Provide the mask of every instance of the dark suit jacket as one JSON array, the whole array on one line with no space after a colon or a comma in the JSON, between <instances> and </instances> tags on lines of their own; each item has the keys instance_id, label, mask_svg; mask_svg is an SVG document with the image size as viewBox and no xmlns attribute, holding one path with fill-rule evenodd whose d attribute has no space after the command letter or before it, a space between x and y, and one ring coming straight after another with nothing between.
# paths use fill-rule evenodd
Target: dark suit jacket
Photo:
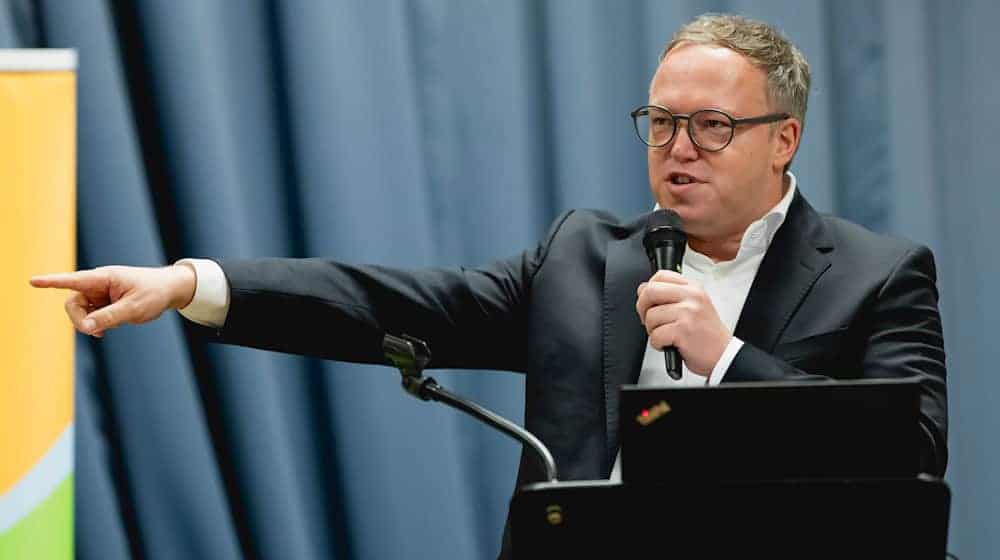
<instances>
[{"instance_id":1,"label":"dark suit jacket","mask_svg":"<svg viewBox=\"0 0 1000 560\"><path fill-rule=\"evenodd\" d=\"M481 268L453 270L401 270L370 266L352 266L320 259L221 262L231 287L231 305L225 326L210 335L223 342L347 361L383 363L381 340L384 332L409 334L428 341L436 367L504 369L527 373L525 423L553 452L562 479L600 479L609 476L618 446L618 386L637 382L647 336L634 309L637 285L651 275L641 244L644 216L627 224L604 212L572 211L560 217L537 248ZM751 380L920 377L922 388L923 461L925 470L943 474L947 460L945 362L932 255L927 248L873 233L840 219L818 215L798 193L763 260L734 333L745 342L725 376L724 382ZM522 457L519 481L541 479L535 463Z\"/></svg>"}]
</instances>

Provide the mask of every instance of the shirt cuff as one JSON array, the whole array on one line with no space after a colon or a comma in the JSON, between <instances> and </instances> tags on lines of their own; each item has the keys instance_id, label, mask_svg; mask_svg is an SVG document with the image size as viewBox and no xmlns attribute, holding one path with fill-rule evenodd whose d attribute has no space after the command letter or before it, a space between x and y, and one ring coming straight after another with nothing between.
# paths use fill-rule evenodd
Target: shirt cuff
<instances>
[{"instance_id":1,"label":"shirt cuff","mask_svg":"<svg viewBox=\"0 0 1000 560\"><path fill-rule=\"evenodd\" d=\"M724 376L728 370L738 352L743 346L744 342L734 336L730 340L723 353L710 374L708 381L708 386L717 386L721 383Z\"/></svg>"},{"instance_id":2,"label":"shirt cuff","mask_svg":"<svg viewBox=\"0 0 1000 560\"><path fill-rule=\"evenodd\" d=\"M224 325L228 312L230 301L229 286L224 272L219 264L212 260L206 259L181 259L174 264L191 266L194 270L196 275L196 284L195 293L191 302L178 312L187 319L201 325L218 329Z\"/></svg>"}]
</instances>

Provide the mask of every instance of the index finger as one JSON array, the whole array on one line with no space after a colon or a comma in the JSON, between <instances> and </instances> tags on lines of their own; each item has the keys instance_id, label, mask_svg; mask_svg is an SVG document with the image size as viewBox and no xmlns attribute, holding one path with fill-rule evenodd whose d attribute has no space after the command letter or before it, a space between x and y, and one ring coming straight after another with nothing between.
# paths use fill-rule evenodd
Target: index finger
<instances>
[{"instance_id":1,"label":"index finger","mask_svg":"<svg viewBox=\"0 0 1000 560\"><path fill-rule=\"evenodd\" d=\"M32 277L29 281L31 286L39 288L59 288L70 289L79 291L95 287L102 280L102 275L96 271L92 270L87 270L75 272L46 274Z\"/></svg>"}]
</instances>

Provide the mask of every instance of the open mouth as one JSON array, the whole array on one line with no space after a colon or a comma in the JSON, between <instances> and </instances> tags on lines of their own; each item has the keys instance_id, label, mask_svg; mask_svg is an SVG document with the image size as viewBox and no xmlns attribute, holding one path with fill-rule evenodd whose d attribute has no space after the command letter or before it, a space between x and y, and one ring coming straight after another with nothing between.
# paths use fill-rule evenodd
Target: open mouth
<instances>
[{"instance_id":1,"label":"open mouth","mask_svg":"<svg viewBox=\"0 0 1000 560\"><path fill-rule=\"evenodd\" d=\"M680 172L673 172L668 175L668 182L674 185L686 185L688 184L702 182L699 178L692 175Z\"/></svg>"}]
</instances>

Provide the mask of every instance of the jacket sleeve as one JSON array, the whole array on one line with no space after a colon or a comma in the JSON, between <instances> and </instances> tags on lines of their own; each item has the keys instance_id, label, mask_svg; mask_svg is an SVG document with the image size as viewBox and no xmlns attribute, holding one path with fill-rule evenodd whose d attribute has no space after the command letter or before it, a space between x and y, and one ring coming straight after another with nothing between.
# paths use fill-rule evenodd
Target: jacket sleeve
<instances>
[{"instance_id":1,"label":"jacket sleeve","mask_svg":"<svg viewBox=\"0 0 1000 560\"><path fill-rule=\"evenodd\" d=\"M324 259L266 259L219 261L230 288L230 308L224 325L217 330L193 325L195 332L217 342L337 360L365 363L385 363L381 343L385 333L410 335L427 342L432 354L431 367L500 369L523 372L526 368L525 309L532 278L544 260L548 247L568 213L559 218L544 240L535 248L479 268L409 270L369 265L351 265Z\"/></svg>"},{"instance_id":2,"label":"jacket sleeve","mask_svg":"<svg viewBox=\"0 0 1000 560\"><path fill-rule=\"evenodd\" d=\"M926 472L943 475L947 462L947 412L945 355L941 321L938 309L938 293L936 287L936 271L932 253L925 247L918 247L905 254L892 270L875 296L865 321L868 332L861 365L862 378L890 378L913 377L919 379L921 388L921 426L924 437L921 452L921 465ZM744 343L726 374L724 382L742 381L817 380L828 378L801 370L753 345Z\"/></svg>"}]
</instances>

